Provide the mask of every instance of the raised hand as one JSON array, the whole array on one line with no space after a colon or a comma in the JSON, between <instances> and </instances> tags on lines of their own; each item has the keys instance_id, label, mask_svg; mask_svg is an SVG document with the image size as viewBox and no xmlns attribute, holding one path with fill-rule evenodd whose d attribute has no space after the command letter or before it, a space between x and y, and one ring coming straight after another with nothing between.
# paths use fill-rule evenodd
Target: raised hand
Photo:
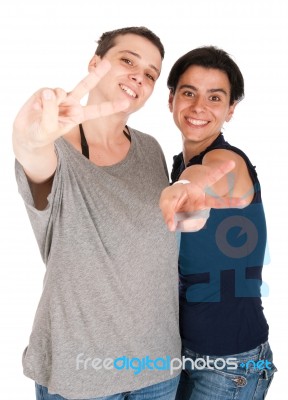
<instances>
[{"instance_id":1,"label":"raised hand","mask_svg":"<svg viewBox=\"0 0 288 400\"><path fill-rule=\"evenodd\" d=\"M73 127L84 121L89 120L119 112L126 109L129 105L127 100L112 102L105 102L101 104L91 104L84 106L80 103L81 98L90 92L110 69L110 64L107 60L102 60L93 71L90 72L72 91L68 93L59 88L55 89L45 88L38 91L28 100L20 110L14 121L13 130L13 147L16 158L22 165L31 182L38 183L44 182L53 175L57 166L57 159L54 146L55 140L71 131Z\"/></svg>"},{"instance_id":2,"label":"raised hand","mask_svg":"<svg viewBox=\"0 0 288 400\"><path fill-rule=\"evenodd\" d=\"M235 165L234 161L227 161L216 167L199 166L202 170L201 174L194 176L193 182L186 184L175 184L166 188L162 191L159 204L165 221L170 231L180 230L183 231L196 231L202 228L209 217L210 208L242 207L245 203L243 199L213 195L211 190L212 186L232 170Z\"/></svg>"},{"instance_id":3,"label":"raised hand","mask_svg":"<svg viewBox=\"0 0 288 400\"><path fill-rule=\"evenodd\" d=\"M55 141L56 139L70 131L74 126L86 120L92 119L116 113L125 109L128 105L126 101L116 102L106 102L101 104L84 106L80 103L81 98L90 92L98 83L103 76L107 73L110 68L110 63L106 60L102 60L94 71L89 73L71 92L67 93L62 89L42 89L36 92L26 103L19 112L14 122L14 137L21 140L21 143L26 140L26 146L31 147L40 147L45 146Z\"/></svg>"}]
</instances>

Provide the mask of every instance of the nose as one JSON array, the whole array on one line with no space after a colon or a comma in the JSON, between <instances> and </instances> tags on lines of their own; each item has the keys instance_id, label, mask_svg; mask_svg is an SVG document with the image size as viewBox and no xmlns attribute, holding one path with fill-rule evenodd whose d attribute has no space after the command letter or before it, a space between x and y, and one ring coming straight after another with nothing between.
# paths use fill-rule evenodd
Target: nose
<instances>
[{"instance_id":1,"label":"nose","mask_svg":"<svg viewBox=\"0 0 288 400\"><path fill-rule=\"evenodd\" d=\"M143 74L140 72L135 72L131 74L130 75L130 79L131 79L137 83L138 85L142 85L143 81Z\"/></svg>"},{"instance_id":2,"label":"nose","mask_svg":"<svg viewBox=\"0 0 288 400\"><path fill-rule=\"evenodd\" d=\"M194 100L191 106L192 106L195 111L200 112L204 110L205 108L205 101L204 97L200 96L196 96L194 99Z\"/></svg>"}]
</instances>

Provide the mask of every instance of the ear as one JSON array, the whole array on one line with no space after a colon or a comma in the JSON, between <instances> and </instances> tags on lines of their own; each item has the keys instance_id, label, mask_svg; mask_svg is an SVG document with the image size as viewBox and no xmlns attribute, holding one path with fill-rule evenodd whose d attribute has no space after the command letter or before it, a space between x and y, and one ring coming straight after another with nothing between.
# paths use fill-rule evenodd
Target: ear
<instances>
[{"instance_id":1,"label":"ear","mask_svg":"<svg viewBox=\"0 0 288 400\"><path fill-rule=\"evenodd\" d=\"M169 94L168 104L170 112L173 112L173 102L174 96L171 92L171 90Z\"/></svg>"},{"instance_id":2,"label":"ear","mask_svg":"<svg viewBox=\"0 0 288 400\"><path fill-rule=\"evenodd\" d=\"M88 70L90 73L92 69L96 67L101 60L101 58L97 55L95 54L90 61L88 65Z\"/></svg>"},{"instance_id":3,"label":"ear","mask_svg":"<svg viewBox=\"0 0 288 400\"><path fill-rule=\"evenodd\" d=\"M228 122L230 121L234 113L234 111L238 103L236 100L229 108L225 121Z\"/></svg>"}]
</instances>

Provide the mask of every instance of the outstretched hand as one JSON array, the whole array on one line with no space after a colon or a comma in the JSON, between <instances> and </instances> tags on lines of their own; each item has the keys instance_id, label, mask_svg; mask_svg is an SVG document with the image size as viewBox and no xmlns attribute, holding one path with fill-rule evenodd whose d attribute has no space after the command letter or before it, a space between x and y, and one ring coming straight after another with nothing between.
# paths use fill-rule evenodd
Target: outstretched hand
<instances>
[{"instance_id":1,"label":"outstretched hand","mask_svg":"<svg viewBox=\"0 0 288 400\"><path fill-rule=\"evenodd\" d=\"M128 106L127 101L107 102L97 105L91 105L85 106L81 105L80 100L94 88L110 68L110 63L106 60L102 60L94 71L90 72L69 94L62 89L42 89L36 92L25 104L18 113L14 122L14 134L21 134L21 137L27 140L36 147L43 147L53 142L57 139L71 130L74 126L87 120L105 116L122 111Z\"/></svg>"},{"instance_id":2,"label":"outstretched hand","mask_svg":"<svg viewBox=\"0 0 288 400\"><path fill-rule=\"evenodd\" d=\"M228 161L216 167L203 166L205 172L192 182L187 184L175 184L166 188L162 191L159 204L165 221L170 231L180 230L183 231L196 231L202 228L209 217L210 208L219 208L240 207L244 205L243 199L229 197L224 197L208 194L209 190L212 192L211 187L232 170L235 166L234 161Z\"/></svg>"}]
</instances>

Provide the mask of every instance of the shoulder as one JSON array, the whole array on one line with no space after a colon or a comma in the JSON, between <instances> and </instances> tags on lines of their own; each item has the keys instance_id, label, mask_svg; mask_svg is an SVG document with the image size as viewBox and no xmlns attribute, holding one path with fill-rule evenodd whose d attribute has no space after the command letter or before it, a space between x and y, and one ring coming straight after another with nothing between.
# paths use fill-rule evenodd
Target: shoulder
<instances>
[{"instance_id":1,"label":"shoulder","mask_svg":"<svg viewBox=\"0 0 288 400\"><path fill-rule=\"evenodd\" d=\"M254 168L249 158L245 152L241 149L233 145L226 141L222 133L214 142L213 144L206 149L203 153L204 157L207 153L212 152L217 155L217 151L219 151L218 155L219 154L225 155L230 154L230 156L234 153L236 159L243 159L247 165L247 166L251 166ZM227 152L224 151L229 151Z\"/></svg>"},{"instance_id":2,"label":"shoulder","mask_svg":"<svg viewBox=\"0 0 288 400\"><path fill-rule=\"evenodd\" d=\"M129 130L131 134L132 139L132 141L134 136L134 140L143 146L160 150L162 153L162 149L158 141L151 135L129 127Z\"/></svg>"},{"instance_id":3,"label":"shoulder","mask_svg":"<svg viewBox=\"0 0 288 400\"><path fill-rule=\"evenodd\" d=\"M244 159L241 154L238 153L240 152L236 152L231 148L214 148L216 149L211 149L207 152L205 154L203 157L203 164L205 164L205 160L207 163L207 160L212 161L216 160L215 161L219 160L221 161L234 160L235 163L246 164Z\"/></svg>"},{"instance_id":4,"label":"shoulder","mask_svg":"<svg viewBox=\"0 0 288 400\"><path fill-rule=\"evenodd\" d=\"M212 145L207 148L202 154L202 158L207 160L207 158L220 156L220 158L227 159L233 159L237 163L243 167L247 168L251 176L253 181L257 181L257 177L256 168L252 163L250 159L245 152L241 149L237 147L232 145L228 142L227 142L224 137L222 133Z\"/></svg>"}]
</instances>

